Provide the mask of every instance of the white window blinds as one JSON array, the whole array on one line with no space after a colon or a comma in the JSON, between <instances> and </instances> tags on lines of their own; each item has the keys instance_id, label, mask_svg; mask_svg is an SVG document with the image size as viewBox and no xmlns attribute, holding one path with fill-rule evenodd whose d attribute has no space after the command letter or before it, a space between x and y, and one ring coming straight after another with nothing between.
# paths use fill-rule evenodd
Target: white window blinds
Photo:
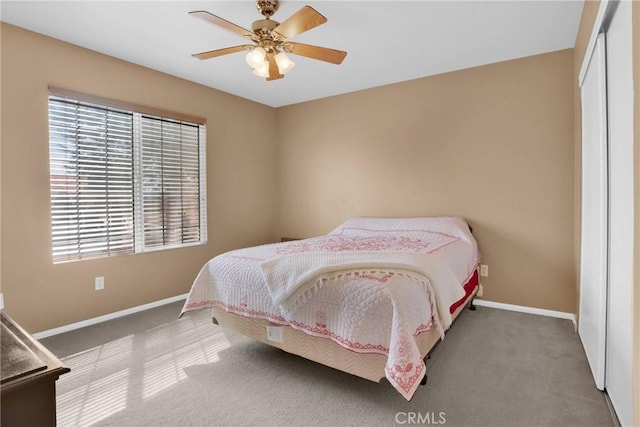
<instances>
[{"instance_id":1,"label":"white window blinds","mask_svg":"<svg viewBox=\"0 0 640 427\"><path fill-rule=\"evenodd\" d=\"M60 99L51 99L49 104L52 226L53 260L58 261L132 252L134 246L133 211L132 114Z\"/></svg>"},{"instance_id":2,"label":"white window blinds","mask_svg":"<svg viewBox=\"0 0 640 427\"><path fill-rule=\"evenodd\" d=\"M154 117L142 116L140 122L141 151L140 155L142 188L143 243L146 248L169 246L200 241L199 135L200 131L198 126Z\"/></svg>"},{"instance_id":3,"label":"white window blinds","mask_svg":"<svg viewBox=\"0 0 640 427\"><path fill-rule=\"evenodd\" d=\"M52 252L54 262L58 262L118 254L127 254L206 243L205 156L205 125L197 124L138 113L52 95L49 99Z\"/></svg>"}]
</instances>

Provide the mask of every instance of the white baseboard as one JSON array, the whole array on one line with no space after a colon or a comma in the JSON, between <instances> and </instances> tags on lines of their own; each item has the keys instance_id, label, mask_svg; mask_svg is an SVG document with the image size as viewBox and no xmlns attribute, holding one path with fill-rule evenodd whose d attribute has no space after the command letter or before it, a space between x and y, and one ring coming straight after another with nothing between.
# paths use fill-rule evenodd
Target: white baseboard
<instances>
[{"instance_id":1,"label":"white baseboard","mask_svg":"<svg viewBox=\"0 0 640 427\"><path fill-rule=\"evenodd\" d=\"M574 323L574 329L576 325L576 319L574 313L563 312L550 310L531 307L508 304L489 301L481 299L474 299L474 305L506 310L526 313L570 320Z\"/></svg>"},{"instance_id":2,"label":"white baseboard","mask_svg":"<svg viewBox=\"0 0 640 427\"><path fill-rule=\"evenodd\" d=\"M157 301L119 311L105 315L81 321L32 334L35 339L42 339L51 336L67 332L121 317L164 305L186 299L187 294L180 295Z\"/></svg>"}]
</instances>

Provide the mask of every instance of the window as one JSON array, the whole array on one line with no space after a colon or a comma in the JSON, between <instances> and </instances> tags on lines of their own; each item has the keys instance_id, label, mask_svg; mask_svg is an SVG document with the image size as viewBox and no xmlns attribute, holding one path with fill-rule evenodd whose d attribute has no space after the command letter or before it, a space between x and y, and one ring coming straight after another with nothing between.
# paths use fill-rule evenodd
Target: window
<instances>
[{"instance_id":1,"label":"window","mask_svg":"<svg viewBox=\"0 0 640 427\"><path fill-rule=\"evenodd\" d=\"M188 246L206 243L205 156L205 122L188 121L157 114L148 114L144 109L122 108L122 104L60 90L62 94L51 92L49 99L49 120L52 244L53 261L57 262Z\"/></svg>"}]
</instances>

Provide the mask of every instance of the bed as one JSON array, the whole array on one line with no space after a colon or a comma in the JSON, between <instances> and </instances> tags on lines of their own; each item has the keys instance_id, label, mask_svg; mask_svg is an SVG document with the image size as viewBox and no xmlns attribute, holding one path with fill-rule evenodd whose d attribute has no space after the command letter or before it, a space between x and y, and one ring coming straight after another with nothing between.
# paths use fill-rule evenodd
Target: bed
<instances>
[{"instance_id":1,"label":"bed","mask_svg":"<svg viewBox=\"0 0 640 427\"><path fill-rule=\"evenodd\" d=\"M376 382L385 377L401 395L410 400L426 374L425 357L443 337L454 320L474 296L478 285L477 267L480 257L477 244L465 220L458 217L430 217L426 218L352 218L324 236L234 250L217 256L205 264L193 283L181 313L211 307L213 322L294 354Z\"/></svg>"}]
</instances>

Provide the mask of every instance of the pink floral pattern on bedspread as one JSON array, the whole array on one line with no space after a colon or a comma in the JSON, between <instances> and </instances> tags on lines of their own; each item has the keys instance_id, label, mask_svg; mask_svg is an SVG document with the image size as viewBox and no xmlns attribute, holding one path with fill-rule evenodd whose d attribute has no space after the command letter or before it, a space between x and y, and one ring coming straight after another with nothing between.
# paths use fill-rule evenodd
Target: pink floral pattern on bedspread
<instances>
[{"instance_id":1,"label":"pink floral pattern on bedspread","mask_svg":"<svg viewBox=\"0 0 640 427\"><path fill-rule=\"evenodd\" d=\"M289 242L273 250L280 254L287 254L304 252L325 251L337 252L346 251L382 251L399 250L414 251L425 251L431 246L431 242L404 236L373 236L369 237L347 236L339 236L330 235L321 237Z\"/></svg>"}]
</instances>

